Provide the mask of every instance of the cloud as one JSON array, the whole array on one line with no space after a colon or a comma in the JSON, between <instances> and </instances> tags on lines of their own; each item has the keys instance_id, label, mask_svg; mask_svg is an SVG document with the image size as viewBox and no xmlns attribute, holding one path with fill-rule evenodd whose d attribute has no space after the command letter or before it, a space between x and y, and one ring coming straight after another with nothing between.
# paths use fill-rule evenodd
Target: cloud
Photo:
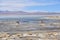
<instances>
[{"instance_id":1,"label":"cloud","mask_svg":"<svg viewBox=\"0 0 60 40\"><path fill-rule=\"evenodd\" d=\"M52 5L59 4L59 2L52 2L46 3L48 2L43 2L37 3L39 2L35 2L32 0L3 0L0 4L0 11L1 9L3 10L7 9L5 10L22 10L26 7L31 6L43 6Z\"/></svg>"}]
</instances>

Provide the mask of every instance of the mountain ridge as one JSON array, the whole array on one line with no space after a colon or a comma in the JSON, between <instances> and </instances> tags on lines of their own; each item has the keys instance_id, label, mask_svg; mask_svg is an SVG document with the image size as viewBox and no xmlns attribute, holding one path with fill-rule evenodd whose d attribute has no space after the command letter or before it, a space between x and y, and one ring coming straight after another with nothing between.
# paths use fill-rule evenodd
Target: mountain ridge
<instances>
[{"instance_id":1,"label":"mountain ridge","mask_svg":"<svg viewBox=\"0 0 60 40\"><path fill-rule=\"evenodd\" d=\"M60 13L54 12L30 12L18 11L0 11L0 15L54 15L59 14L60 16Z\"/></svg>"}]
</instances>

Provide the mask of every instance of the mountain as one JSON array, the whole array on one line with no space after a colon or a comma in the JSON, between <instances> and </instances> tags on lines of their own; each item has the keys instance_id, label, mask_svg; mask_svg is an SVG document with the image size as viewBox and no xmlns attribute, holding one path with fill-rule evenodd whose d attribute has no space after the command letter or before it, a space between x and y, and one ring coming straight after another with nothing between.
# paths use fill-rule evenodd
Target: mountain
<instances>
[{"instance_id":1,"label":"mountain","mask_svg":"<svg viewBox=\"0 0 60 40\"><path fill-rule=\"evenodd\" d=\"M60 15L60 13L54 12L30 12L18 11L0 11L0 15Z\"/></svg>"},{"instance_id":2,"label":"mountain","mask_svg":"<svg viewBox=\"0 0 60 40\"><path fill-rule=\"evenodd\" d=\"M21 11L0 11L0 14L7 15L20 15L24 14L24 15L29 13Z\"/></svg>"}]
</instances>

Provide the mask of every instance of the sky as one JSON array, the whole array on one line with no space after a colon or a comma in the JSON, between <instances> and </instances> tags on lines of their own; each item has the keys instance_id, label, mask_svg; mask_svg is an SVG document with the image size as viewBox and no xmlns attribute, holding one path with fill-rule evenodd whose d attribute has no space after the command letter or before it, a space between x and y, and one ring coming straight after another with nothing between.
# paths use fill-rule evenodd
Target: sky
<instances>
[{"instance_id":1,"label":"sky","mask_svg":"<svg viewBox=\"0 0 60 40\"><path fill-rule=\"evenodd\" d=\"M33 12L37 11L44 12L60 12L60 0L0 0L0 11L24 11Z\"/></svg>"}]
</instances>

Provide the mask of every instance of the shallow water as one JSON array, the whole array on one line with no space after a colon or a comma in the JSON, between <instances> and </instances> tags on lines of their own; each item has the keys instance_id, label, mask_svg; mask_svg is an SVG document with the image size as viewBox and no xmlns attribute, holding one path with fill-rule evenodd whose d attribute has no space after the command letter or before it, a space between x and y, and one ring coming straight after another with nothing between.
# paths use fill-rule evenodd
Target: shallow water
<instances>
[{"instance_id":1,"label":"shallow water","mask_svg":"<svg viewBox=\"0 0 60 40\"><path fill-rule=\"evenodd\" d=\"M23 18L0 18L0 32L3 32L1 31L6 32L10 32L14 31L12 32L17 31L27 31L31 30L29 31L40 30L50 30L55 29L53 30L60 28L59 26L53 26L55 25L52 26L48 24L53 23L60 23L60 20L56 19L40 19L39 17L35 18L37 17L25 17ZM46 26L41 26L40 23L42 20L42 23L46 24ZM16 23L18 20L19 24L17 26ZM12 21L12 25L11 23ZM6 22L7 22L7 23L6 24ZM14 24L14 25L13 26L13 24Z\"/></svg>"}]
</instances>

